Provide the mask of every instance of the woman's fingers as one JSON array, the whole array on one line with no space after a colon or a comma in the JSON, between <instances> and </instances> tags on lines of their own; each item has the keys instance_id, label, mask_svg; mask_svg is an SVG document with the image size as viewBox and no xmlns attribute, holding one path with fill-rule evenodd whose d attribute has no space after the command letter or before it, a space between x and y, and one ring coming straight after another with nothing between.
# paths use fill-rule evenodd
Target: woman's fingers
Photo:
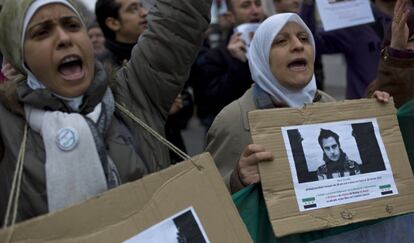
<instances>
[{"instance_id":1,"label":"woman's fingers","mask_svg":"<svg viewBox=\"0 0 414 243\"><path fill-rule=\"evenodd\" d=\"M385 103L389 102L390 98L390 94L389 93L384 91L380 91L376 90L373 94L372 97L377 99L377 101L383 102Z\"/></svg>"},{"instance_id":2,"label":"woman's fingers","mask_svg":"<svg viewBox=\"0 0 414 243\"><path fill-rule=\"evenodd\" d=\"M410 11L408 7L407 6L404 10L404 11L401 16L399 23L401 29L405 27L406 23L407 23L408 15Z\"/></svg>"},{"instance_id":3,"label":"woman's fingers","mask_svg":"<svg viewBox=\"0 0 414 243\"><path fill-rule=\"evenodd\" d=\"M405 7L406 9L407 1L408 0L397 0L396 4L394 8L394 13L393 20L397 21L398 22L404 9Z\"/></svg>"},{"instance_id":4,"label":"woman's fingers","mask_svg":"<svg viewBox=\"0 0 414 243\"><path fill-rule=\"evenodd\" d=\"M403 28L407 20L409 10L407 0L398 0L396 5L394 9L394 12L393 21L399 26Z\"/></svg>"},{"instance_id":5,"label":"woman's fingers","mask_svg":"<svg viewBox=\"0 0 414 243\"><path fill-rule=\"evenodd\" d=\"M238 167L240 178L243 184L247 185L249 184L256 183L260 181L260 177L258 169L258 163L262 161L270 161L274 158L271 152L267 151L264 146L256 144L249 144L244 150L238 163Z\"/></svg>"},{"instance_id":6,"label":"woman's fingers","mask_svg":"<svg viewBox=\"0 0 414 243\"><path fill-rule=\"evenodd\" d=\"M9 80L14 80L19 74L19 72L15 69L13 67L10 63L6 62L4 62L2 66L1 71L5 77Z\"/></svg>"},{"instance_id":7,"label":"woman's fingers","mask_svg":"<svg viewBox=\"0 0 414 243\"><path fill-rule=\"evenodd\" d=\"M394 10L394 15L392 25L392 33L390 46L393 48L401 50L405 50L407 45L409 32L408 27L406 22L407 22L409 11L407 0L398 0Z\"/></svg>"},{"instance_id":8,"label":"woman's fingers","mask_svg":"<svg viewBox=\"0 0 414 243\"><path fill-rule=\"evenodd\" d=\"M261 145L257 144L249 144L245 149L243 153L244 156L247 157L256 152L260 152L265 151L265 147Z\"/></svg>"}]
</instances>

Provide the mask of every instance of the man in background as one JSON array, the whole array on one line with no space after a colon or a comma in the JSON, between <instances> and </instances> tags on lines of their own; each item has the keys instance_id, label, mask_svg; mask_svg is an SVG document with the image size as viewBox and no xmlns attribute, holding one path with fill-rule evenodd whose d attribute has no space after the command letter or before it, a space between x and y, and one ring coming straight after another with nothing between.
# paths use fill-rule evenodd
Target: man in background
<instances>
[{"instance_id":1,"label":"man in background","mask_svg":"<svg viewBox=\"0 0 414 243\"><path fill-rule=\"evenodd\" d=\"M251 23L260 23L265 17L261 4L261 0L227 0L226 4L229 12L229 16L232 26L226 41L217 47L209 50L205 55L202 61L197 68L198 72L197 77L192 82L197 110L197 114L202 124L207 130L220 110L228 104L237 99L249 88L253 82L250 73L246 55L247 47L246 43L242 37L242 33L235 33L234 28L242 24Z\"/></svg>"},{"instance_id":2,"label":"man in background","mask_svg":"<svg viewBox=\"0 0 414 243\"><path fill-rule=\"evenodd\" d=\"M97 20L104 34L106 40L105 42L106 52L98 58L104 63L110 62L116 69L122 66L127 61L130 59L131 51L140 36L147 28L147 11L139 0L97 0L95 7L95 12Z\"/></svg>"},{"instance_id":3,"label":"man in background","mask_svg":"<svg viewBox=\"0 0 414 243\"><path fill-rule=\"evenodd\" d=\"M100 27L96 21L93 21L92 23L88 25L88 30L87 28L88 35L92 43L94 50L95 55L98 56L103 55L106 49L105 46L105 38L102 31Z\"/></svg>"}]
</instances>

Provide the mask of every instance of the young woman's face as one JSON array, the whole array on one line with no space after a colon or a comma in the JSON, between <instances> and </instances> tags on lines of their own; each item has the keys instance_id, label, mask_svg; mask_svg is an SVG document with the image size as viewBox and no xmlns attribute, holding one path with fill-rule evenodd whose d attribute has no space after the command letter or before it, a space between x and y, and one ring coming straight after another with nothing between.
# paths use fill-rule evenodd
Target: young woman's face
<instances>
[{"instance_id":1,"label":"young woman's face","mask_svg":"<svg viewBox=\"0 0 414 243\"><path fill-rule=\"evenodd\" d=\"M76 97L82 95L87 90L91 83L94 75L93 47L89 38L86 30L76 13L66 6L61 4L50 4L39 9L32 18L29 23L26 32L24 43L24 59L26 65L36 77L41 82L50 90L59 95L66 97Z\"/></svg>"},{"instance_id":2,"label":"young woman's face","mask_svg":"<svg viewBox=\"0 0 414 243\"><path fill-rule=\"evenodd\" d=\"M288 22L281 30L275 38L271 47L269 60L270 68L273 74L280 83L287 88L296 89L303 89L310 81L314 72L314 52L311 44L309 35L304 28L295 22Z\"/></svg>"}]
</instances>

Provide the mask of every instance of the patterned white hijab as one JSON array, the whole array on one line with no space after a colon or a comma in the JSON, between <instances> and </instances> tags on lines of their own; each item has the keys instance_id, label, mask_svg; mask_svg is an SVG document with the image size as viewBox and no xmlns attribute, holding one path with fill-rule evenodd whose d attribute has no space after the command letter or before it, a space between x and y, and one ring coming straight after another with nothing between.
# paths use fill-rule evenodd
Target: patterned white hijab
<instances>
[{"instance_id":1,"label":"patterned white hijab","mask_svg":"<svg viewBox=\"0 0 414 243\"><path fill-rule=\"evenodd\" d=\"M313 100L317 89L314 74L311 80L303 89L297 90L286 87L281 84L271 71L269 63L271 47L274 39L283 27L289 22L295 22L302 26L309 35L309 39L315 54L315 45L312 33L300 17L294 13L284 13L271 16L264 21L257 30L251 43L249 51L249 65L252 77L256 84L266 92L272 96L278 101L286 104L290 107L301 107L306 103L311 103Z\"/></svg>"}]
</instances>

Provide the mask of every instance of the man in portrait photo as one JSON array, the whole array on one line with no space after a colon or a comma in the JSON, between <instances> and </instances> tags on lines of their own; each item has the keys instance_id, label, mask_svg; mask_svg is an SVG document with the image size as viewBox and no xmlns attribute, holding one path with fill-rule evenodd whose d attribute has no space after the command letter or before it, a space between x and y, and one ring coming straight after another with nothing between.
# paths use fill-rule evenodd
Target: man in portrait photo
<instances>
[{"instance_id":1,"label":"man in portrait photo","mask_svg":"<svg viewBox=\"0 0 414 243\"><path fill-rule=\"evenodd\" d=\"M318 139L318 141L323 151L323 156L324 164L318 167L317 174L318 180L322 180L355 175L360 174L360 169L358 163L354 161L349 159L346 154L342 151L341 146L339 140L339 136L334 132L330 130L326 129L321 129Z\"/></svg>"}]
</instances>

